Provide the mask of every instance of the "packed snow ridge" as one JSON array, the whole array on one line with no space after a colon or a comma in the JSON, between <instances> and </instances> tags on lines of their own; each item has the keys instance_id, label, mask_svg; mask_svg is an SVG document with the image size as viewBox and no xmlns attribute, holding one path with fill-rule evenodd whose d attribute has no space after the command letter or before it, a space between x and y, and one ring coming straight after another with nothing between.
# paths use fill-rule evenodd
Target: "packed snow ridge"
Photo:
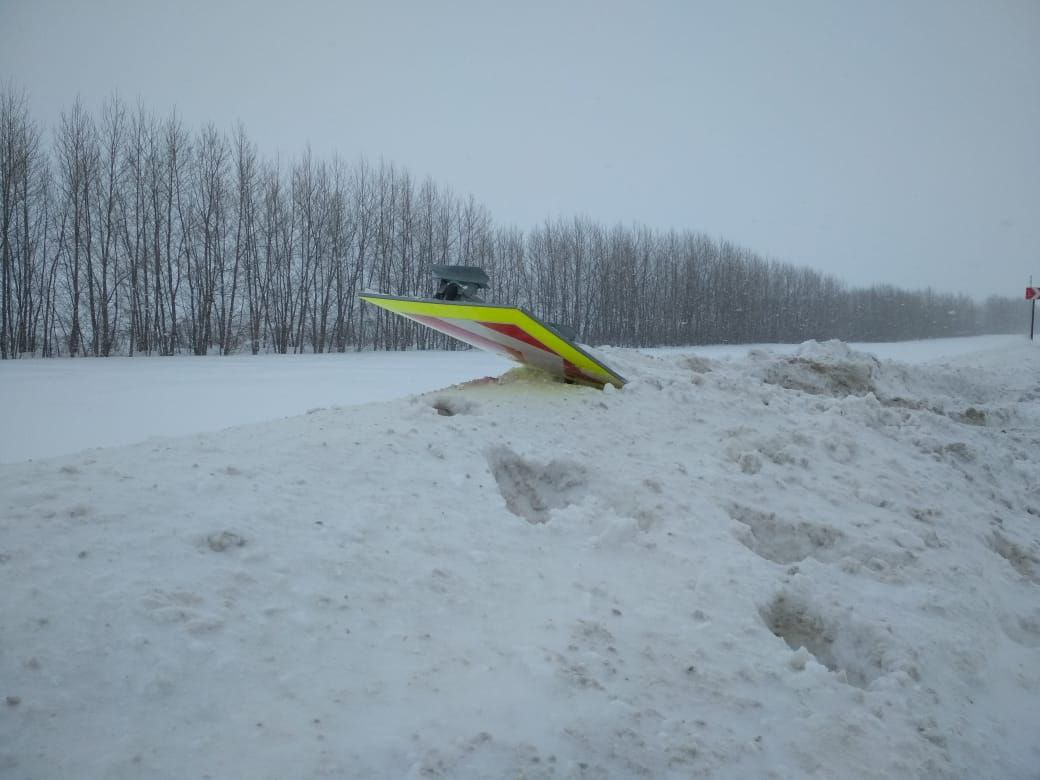
<instances>
[{"instance_id":1,"label":"packed snow ridge","mask_svg":"<svg viewBox=\"0 0 1040 780\"><path fill-rule=\"evenodd\" d=\"M315 411L297 418L0 467L0 773L5 777L212 778L452 777L1035 778L1040 761L1040 350L1022 339L943 361L900 364L833 342L717 360L692 350L602 352L631 382L621 391L564 386L525 369L403 400Z\"/></svg>"}]
</instances>

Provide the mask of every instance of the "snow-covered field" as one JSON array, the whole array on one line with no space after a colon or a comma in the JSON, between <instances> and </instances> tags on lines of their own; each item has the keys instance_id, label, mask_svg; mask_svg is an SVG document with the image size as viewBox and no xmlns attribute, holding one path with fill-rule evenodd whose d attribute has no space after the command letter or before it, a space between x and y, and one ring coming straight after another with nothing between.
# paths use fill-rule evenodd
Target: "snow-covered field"
<instances>
[{"instance_id":1,"label":"snow-covered field","mask_svg":"<svg viewBox=\"0 0 1040 780\"><path fill-rule=\"evenodd\" d=\"M564 386L479 353L112 361L15 361L0 366L0 581L0 776L13 778L652 777L875 777L1038 778L1040 764L1040 347L1018 337L896 345L601 351L631 381L621 392ZM485 373L502 378L405 396Z\"/></svg>"},{"instance_id":2,"label":"snow-covered field","mask_svg":"<svg viewBox=\"0 0 1040 780\"><path fill-rule=\"evenodd\" d=\"M79 452L85 449L135 443L152 436L174 436L220 430L228 427L301 415L315 408L353 405L399 398L506 371L511 364L497 356L475 350L469 351L393 353L378 352L317 355L206 357L157 357L0 361L0 464ZM955 356L1009 343L1006 336L851 346L885 357L917 361ZM792 345L698 346L696 354L717 359L741 358L753 349L766 349L777 354L790 354L796 347ZM655 349L649 354L683 354L688 349Z\"/></svg>"},{"instance_id":3,"label":"snow-covered field","mask_svg":"<svg viewBox=\"0 0 1040 780\"><path fill-rule=\"evenodd\" d=\"M149 436L175 436L300 415L315 407L368 403L435 389L503 369L501 358L474 350L439 353L356 353L317 355L206 357L142 357L130 358L0 361L0 463L71 453L90 448L136 443Z\"/></svg>"}]
</instances>

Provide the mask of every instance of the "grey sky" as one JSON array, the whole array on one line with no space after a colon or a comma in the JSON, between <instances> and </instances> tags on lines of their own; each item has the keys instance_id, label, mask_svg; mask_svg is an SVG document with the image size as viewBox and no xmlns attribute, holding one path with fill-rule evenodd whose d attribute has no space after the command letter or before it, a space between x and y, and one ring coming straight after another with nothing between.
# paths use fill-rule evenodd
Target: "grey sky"
<instances>
[{"instance_id":1,"label":"grey sky","mask_svg":"<svg viewBox=\"0 0 1040 780\"><path fill-rule=\"evenodd\" d=\"M691 228L736 241L768 257L808 265L857 285L882 282L983 296L993 293L1020 297L1031 273L1040 281L1040 0L919 0L679 2L293 2L0 0L0 77L28 90L35 115L50 128L79 95L92 110L114 91L163 115L175 108L193 128L209 121L229 129L240 119L267 155L294 156L309 143L316 154L385 158L487 204L498 222L527 228L551 216L583 214L606 224L638 222L658 228Z\"/></svg>"}]
</instances>

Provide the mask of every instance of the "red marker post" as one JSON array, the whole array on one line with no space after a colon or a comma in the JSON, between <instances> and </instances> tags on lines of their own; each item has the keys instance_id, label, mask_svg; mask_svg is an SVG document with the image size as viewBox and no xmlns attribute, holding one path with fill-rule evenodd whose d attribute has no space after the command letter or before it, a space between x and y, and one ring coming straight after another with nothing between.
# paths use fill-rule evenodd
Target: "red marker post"
<instances>
[{"instance_id":1,"label":"red marker post","mask_svg":"<svg viewBox=\"0 0 1040 780\"><path fill-rule=\"evenodd\" d=\"M1030 329L1030 339L1033 340L1034 336L1035 310L1036 306L1036 302L1040 297L1040 287L1029 286L1026 289L1025 297L1032 302ZM1032 285L1032 278L1030 278L1030 285Z\"/></svg>"}]
</instances>

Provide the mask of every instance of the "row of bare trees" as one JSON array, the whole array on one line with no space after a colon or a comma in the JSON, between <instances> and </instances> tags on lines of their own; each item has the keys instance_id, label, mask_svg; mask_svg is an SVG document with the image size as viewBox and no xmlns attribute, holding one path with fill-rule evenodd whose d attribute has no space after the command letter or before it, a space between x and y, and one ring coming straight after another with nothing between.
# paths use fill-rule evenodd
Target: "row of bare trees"
<instances>
[{"instance_id":1,"label":"row of bare trees","mask_svg":"<svg viewBox=\"0 0 1040 780\"><path fill-rule=\"evenodd\" d=\"M431 264L482 265L492 277L491 301L516 302L548 320L575 325L587 342L626 345L798 341L810 338L885 340L1012 331L1020 325L1021 310L1011 300L993 299L981 307L968 298L882 287L851 291L836 279L805 268L766 260L738 246L696 233L660 233L641 227L605 227L583 218L550 220L528 231L495 225L485 207L390 164L316 160L309 150L287 165L263 159L241 126L229 135L209 126L192 133L176 115L161 118L112 98L94 117L78 103L62 116L49 148L30 112L28 98L8 87L0 92L0 357L78 355L333 351L451 346L443 337L357 302L364 288L413 295L429 294Z\"/></svg>"}]
</instances>

